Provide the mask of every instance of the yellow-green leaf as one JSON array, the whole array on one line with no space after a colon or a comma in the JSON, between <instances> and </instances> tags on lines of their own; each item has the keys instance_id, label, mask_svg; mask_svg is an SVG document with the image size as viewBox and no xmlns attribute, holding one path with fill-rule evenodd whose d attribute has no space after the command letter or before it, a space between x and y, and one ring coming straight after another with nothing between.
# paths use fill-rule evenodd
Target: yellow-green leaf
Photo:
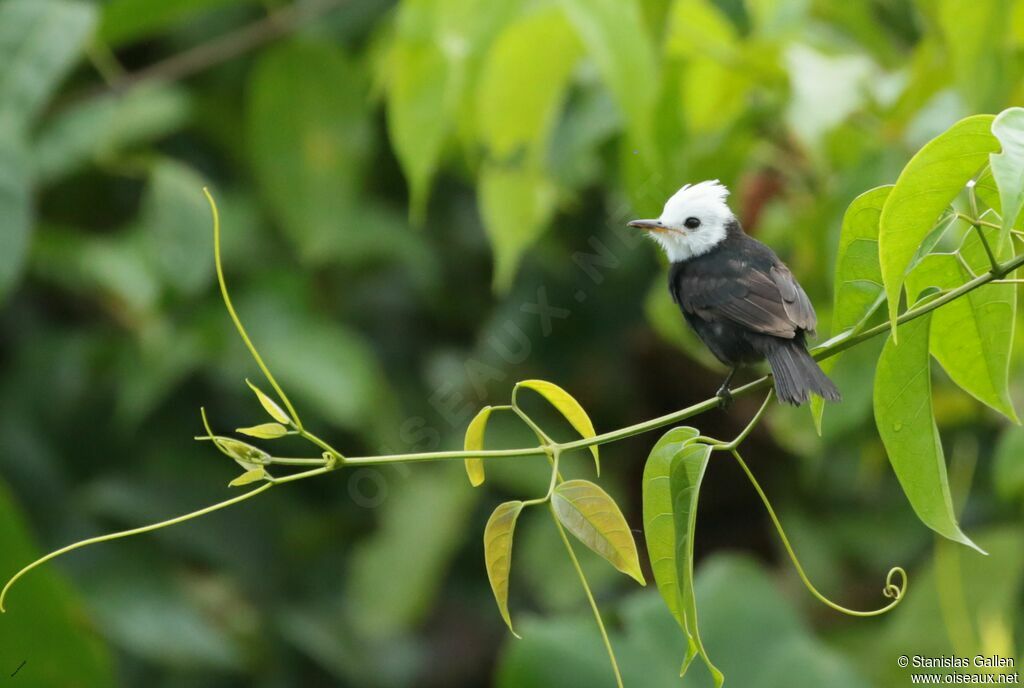
<instances>
[{"instance_id":1,"label":"yellow-green leaf","mask_svg":"<svg viewBox=\"0 0 1024 688\"><path fill-rule=\"evenodd\" d=\"M564 527L588 547L611 563L615 568L638 581L642 585L646 584L640 566L636 546L630 529L619 507L609 495L596 484L583 480L569 480L558 485L552 494L551 503L557 517Z\"/></svg>"},{"instance_id":2,"label":"yellow-green leaf","mask_svg":"<svg viewBox=\"0 0 1024 688\"><path fill-rule=\"evenodd\" d=\"M524 505L522 501L510 501L501 504L494 510L486 525L484 533L485 561L488 578L502 617L514 636L520 637L513 629L508 608L508 595L514 528Z\"/></svg>"},{"instance_id":3,"label":"yellow-green leaf","mask_svg":"<svg viewBox=\"0 0 1024 688\"><path fill-rule=\"evenodd\" d=\"M644 25L640 3L635 0L561 0L561 4L595 64L602 78L624 115L632 143L639 147L643 156L650 152L654 106L658 92L658 66L654 51L657 42Z\"/></svg>"},{"instance_id":4,"label":"yellow-green leaf","mask_svg":"<svg viewBox=\"0 0 1024 688\"><path fill-rule=\"evenodd\" d=\"M201 416L207 435L202 437L196 437L195 439L212 441L220 451L234 460L244 469L249 471L270 463L270 455L259 448L229 437L214 435L210 426L204 409L201 409Z\"/></svg>"},{"instance_id":5,"label":"yellow-green leaf","mask_svg":"<svg viewBox=\"0 0 1024 688\"><path fill-rule=\"evenodd\" d=\"M657 587L669 610L686 633L686 626L680 601L676 563L676 540L672 498L670 486L670 471L672 460L683 447L700 434L695 428L683 426L671 429L660 438L650 453L645 465L642 482L642 493L644 532L651 567Z\"/></svg>"},{"instance_id":6,"label":"yellow-green leaf","mask_svg":"<svg viewBox=\"0 0 1024 688\"><path fill-rule=\"evenodd\" d=\"M212 439L221 451L236 461L239 465L248 470L267 464L270 458L268 453L254 446L233 438L218 436L214 436Z\"/></svg>"},{"instance_id":7,"label":"yellow-green leaf","mask_svg":"<svg viewBox=\"0 0 1024 688\"><path fill-rule=\"evenodd\" d=\"M533 390L540 394L563 415L583 438L591 438L597 436L594 427L589 417L580 404L570 394L560 387L552 383L542 380L527 380L517 383L516 388L522 387ZM600 475L600 467L598 447L592 444L590 450L594 458L597 474Z\"/></svg>"},{"instance_id":8,"label":"yellow-green leaf","mask_svg":"<svg viewBox=\"0 0 1024 688\"><path fill-rule=\"evenodd\" d=\"M547 174L536 166L510 166L493 163L482 164L478 180L478 189L480 210L494 255L493 288L500 293L510 289L523 253L541 234L554 213L558 190Z\"/></svg>"},{"instance_id":9,"label":"yellow-green leaf","mask_svg":"<svg viewBox=\"0 0 1024 688\"><path fill-rule=\"evenodd\" d=\"M469 451L483 450L486 425L492 410L491 406L486 406L478 412L467 428L464 441L464 450ZM465 462L466 472L473 487L479 487L485 480L485 473L483 460L479 458L467 458Z\"/></svg>"},{"instance_id":10,"label":"yellow-green leaf","mask_svg":"<svg viewBox=\"0 0 1024 688\"><path fill-rule=\"evenodd\" d=\"M278 423L265 423L259 425L248 427L238 428L237 432L250 436L262 439L273 439L285 436L288 432L286 427Z\"/></svg>"},{"instance_id":11,"label":"yellow-green leaf","mask_svg":"<svg viewBox=\"0 0 1024 688\"><path fill-rule=\"evenodd\" d=\"M533 162L541 164L548 151L550 135L568 90L570 77L583 49L564 15L556 6L526 14L505 27L492 46L482 67L476 94L476 129L479 139L493 160L507 162L523 154Z\"/></svg>"},{"instance_id":12,"label":"yellow-green leaf","mask_svg":"<svg viewBox=\"0 0 1024 688\"><path fill-rule=\"evenodd\" d=\"M879 253L893 336L899 338L895 325L902 289L907 272L920 246L942 212L963 189L965 185L988 161L988 155L999 149L999 142L991 132L993 115L977 115L963 119L924 146L905 167L884 204L880 219Z\"/></svg>"},{"instance_id":13,"label":"yellow-green leaf","mask_svg":"<svg viewBox=\"0 0 1024 688\"><path fill-rule=\"evenodd\" d=\"M249 470L237 477L229 483L229 487L233 487L242 486L265 479L268 476L266 472L262 467Z\"/></svg>"},{"instance_id":14,"label":"yellow-green leaf","mask_svg":"<svg viewBox=\"0 0 1024 688\"><path fill-rule=\"evenodd\" d=\"M256 395L259 401L262 406L273 419L282 424L287 425L292 423L291 419L279 405L252 383L248 380L245 381Z\"/></svg>"}]
</instances>

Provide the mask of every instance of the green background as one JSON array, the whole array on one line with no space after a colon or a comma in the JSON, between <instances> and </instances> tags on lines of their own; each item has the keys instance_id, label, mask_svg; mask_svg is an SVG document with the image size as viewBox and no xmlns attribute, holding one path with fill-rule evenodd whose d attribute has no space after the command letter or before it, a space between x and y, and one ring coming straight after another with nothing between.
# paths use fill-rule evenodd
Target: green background
<instances>
[{"instance_id":1,"label":"green background","mask_svg":"<svg viewBox=\"0 0 1024 688\"><path fill-rule=\"evenodd\" d=\"M718 177L732 189L731 205L750 232L776 249L813 297L824 339L831 319L833 262L843 211L856 194L893 180L918 147L962 117L1024 103L1024 2L760 0L341 0L285 2L273 0L0 0L0 577L73 540L156 521L227 498L236 466L191 436L201 433L200 405L220 433L265 420L244 379L259 377L222 308L214 281L207 184L222 207L225 266L239 313L308 425L349 456L455 448L479 406L506 403L515 380L541 377L565 387L585 406L600 433L680 408L713 395L723 372L689 336L666 291L663 257L623 227L630 218L653 216L681 183ZM491 460L484 489L470 489L461 461L347 471L275 490L243 505L176 528L79 551L30 574L13 589L0 622L0 683L25 686L605 686L613 681L596 628L551 522L529 511L518 522L510 610L523 641L508 635L486 583L481 536L488 514L500 501L542 494L549 480L543 458ZM847 619L819 605L800 585L755 494L735 465L716 456L705 479L697 528L697 592L704 643L731 686L886 686L907 684L899 654L1022 655L1024 557L1024 432L968 397L935 366L935 406L963 528L990 556L937 539L916 520L889 467L871 417L872 375L881 339L848 352L833 372L846 400L826 410L820 439L807 409L774 408L748 441L745 457L770 494L813 581L829 596L857 609L881 606L885 571L901 564L911 575L907 599L895 612L877 619ZM628 686L676 686L683 641L659 598L587 553L582 560L605 612ZM658 436L653 433L602 448L602 483L639 529L642 463ZM694 420L704 433L727 438L743 427L758 402L747 398ZM493 446L529 445L531 436L496 418L487 431ZM1011 365L1011 397L1024 397L1020 346ZM567 459L567 476L592 477L586 454ZM539 404L530 407L565 439L573 435ZM696 664L682 685L711 685Z\"/></svg>"}]
</instances>

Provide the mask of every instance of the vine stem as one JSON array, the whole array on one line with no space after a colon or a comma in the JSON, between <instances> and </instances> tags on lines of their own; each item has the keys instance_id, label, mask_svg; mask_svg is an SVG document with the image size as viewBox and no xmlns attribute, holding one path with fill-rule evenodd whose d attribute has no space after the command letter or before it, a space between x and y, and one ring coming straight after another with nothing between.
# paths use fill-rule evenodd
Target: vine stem
<instances>
[{"instance_id":1,"label":"vine stem","mask_svg":"<svg viewBox=\"0 0 1024 688\"><path fill-rule=\"evenodd\" d=\"M893 567L888 573L883 593L886 597L893 598L889 604L877 609L865 611L849 609L832 601L817 590L806 574L766 494L736 448L731 448L731 453L751 483L764 505L786 551L804 585L813 596L831 609L851 616L862 617L869 617L882 615L895 607L902 601L907 584L907 576L903 567ZM894 575L898 575L901 579L899 586L893 582Z\"/></svg>"},{"instance_id":2,"label":"vine stem","mask_svg":"<svg viewBox=\"0 0 1024 688\"><path fill-rule=\"evenodd\" d=\"M141 534L181 523L223 509L254 497L272 488L274 483L268 482L259 487L239 496L163 521L136 528L98 536L79 541L52 552L24 567L11 578L0 592L0 613L5 612L4 601L9 590L15 582L28 572L54 558L66 553L86 546Z\"/></svg>"},{"instance_id":3,"label":"vine stem","mask_svg":"<svg viewBox=\"0 0 1024 688\"><path fill-rule=\"evenodd\" d=\"M220 245L221 232L219 210L208 188L204 187L203 192L210 206L213 220L215 267L220 290L225 306L234 325L241 338L260 369L286 407L297 430L301 433L305 433L298 415L289 399L272 374L249 337L247 332L235 310L228 291L222 264Z\"/></svg>"},{"instance_id":4,"label":"vine stem","mask_svg":"<svg viewBox=\"0 0 1024 688\"><path fill-rule=\"evenodd\" d=\"M593 613L612 666L618 688L623 688L623 682L616 658L606 629L596 602L584 573L572 546L553 508L549 503L549 507L556 527L580 580Z\"/></svg>"}]
</instances>

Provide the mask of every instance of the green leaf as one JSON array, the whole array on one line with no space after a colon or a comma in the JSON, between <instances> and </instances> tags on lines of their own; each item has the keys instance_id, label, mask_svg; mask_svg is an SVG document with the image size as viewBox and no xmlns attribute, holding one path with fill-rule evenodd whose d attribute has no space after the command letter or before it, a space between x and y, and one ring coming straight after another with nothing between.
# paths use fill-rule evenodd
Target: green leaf
<instances>
[{"instance_id":1,"label":"green leaf","mask_svg":"<svg viewBox=\"0 0 1024 688\"><path fill-rule=\"evenodd\" d=\"M209 223L209 207L202 193L207 181L193 170L173 160L167 159L157 163L153 169L143 202L140 221L149 246L150 258L160 271L165 281L184 294L196 294L206 289L212 279L214 268L211 260L197 260L197 256L212 256L213 246Z\"/></svg>"},{"instance_id":2,"label":"green leaf","mask_svg":"<svg viewBox=\"0 0 1024 688\"><path fill-rule=\"evenodd\" d=\"M0 229L0 301L17 282L22 272L28 250L32 225L31 188L28 176L31 158L20 139L8 131L0 131Z\"/></svg>"},{"instance_id":3,"label":"green leaf","mask_svg":"<svg viewBox=\"0 0 1024 688\"><path fill-rule=\"evenodd\" d=\"M361 69L332 43L321 41L291 41L266 53L254 68L248 88L248 139L256 180L284 231L307 262L316 263L331 258L339 232L363 233L371 230L346 221L351 216L359 194L372 143L372 133L367 106L367 82Z\"/></svg>"},{"instance_id":4,"label":"green leaf","mask_svg":"<svg viewBox=\"0 0 1024 688\"><path fill-rule=\"evenodd\" d=\"M558 485L552 495L551 502L554 512L563 526L589 548L607 560L618 570L633 578L642 585L646 584L640 566L636 546L630 529L618 506L610 496L596 484L583 480L569 480Z\"/></svg>"},{"instance_id":5,"label":"green leaf","mask_svg":"<svg viewBox=\"0 0 1024 688\"><path fill-rule=\"evenodd\" d=\"M1017 290L1014 284L990 284L979 287L934 311L931 316L930 350L953 381L968 393L1014 422L1019 423L1009 389L1009 372L1016 315ZM944 290L958 287L973 277L952 252L928 255L907 277L907 290L913 301L929 286ZM972 230L965 238L959 253L974 270L983 271L988 268L988 260L978 235ZM985 229L990 242L996 241L998 231Z\"/></svg>"},{"instance_id":6,"label":"green leaf","mask_svg":"<svg viewBox=\"0 0 1024 688\"><path fill-rule=\"evenodd\" d=\"M184 22L202 12L232 4L240 4L244 0L163 0L155 4L150 0L111 0L103 6L103 12L98 32L100 40L115 46L151 36L167 28Z\"/></svg>"},{"instance_id":7,"label":"green leaf","mask_svg":"<svg viewBox=\"0 0 1024 688\"><path fill-rule=\"evenodd\" d=\"M594 427L583 407L570 394L560 387L552 383L542 380L527 380L517 383L516 389L523 387L534 391L540 394L560 412L580 434L584 438L591 438L597 436ZM596 445L591 445L590 450L594 458L597 474L600 475L600 468L598 448Z\"/></svg>"},{"instance_id":8,"label":"green leaf","mask_svg":"<svg viewBox=\"0 0 1024 688\"><path fill-rule=\"evenodd\" d=\"M392 75L388 91L387 120L390 139L410 187L410 213L417 224L423 221L431 182L437 170L444 144L451 127L449 102L457 101L461 87L459 76L449 65L441 48L436 42L399 38L390 57Z\"/></svg>"},{"instance_id":9,"label":"green leaf","mask_svg":"<svg viewBox=\"0 0 1024 688\"><path fill-rule=\"evenodd\" d=\"M646 156L651 154L653 111L658 92L658 70L654 53L655 40L647 31L639 5L635 0L561 0L561 4L582 40L601 75L625 116L631 140Z\"/></svg>"},{"instance_id":10,"label":"green leaf","mask_svg":"<svg viewBox=\"0 0 1024 688\"><path fill-rule=\"evenodd\" d=\"M481 210L495 253L495 286L500 290L508 289L523 253L545 228L555 208L554 185L547 170L546 162L552 130L566 97L573 69L581 53L581 48L564 16L556 7L531 13L506 27L495 42L482 66L476 93L476 131L489 160L480 169Z\"/></svg>"},{"instance_id":11,"label":"green leaf","mask_svg":"<svg viewBox=\"0 0 1024 688\"><path fill-rule=\"evenodd\" d=\"M555 6L528 14L506 27L492 46L482 67L476 92L477 132L491 159L504 162L517 155L523 156L535 163L542 163L548 146L552 129L567 93L570 77L583 49L564 16Z\"/></svg>"},{"instance_id":12,"label":"green leaf","mask_svg":"<svg viewBox=\"0 0 1024 688\"><path fill-rule=\"evenodd\" d=\"M221 451L236 461L239 465L248 470L252 470L270 462L270 454L254 446L236 439L222 436L210 436Z\"/></svg>"},{"instance_id":13,"label":"green leaf","mask_svg":"<svg viewBox=\"0 0 1024 688\"><path fill-rule=\"evenodd\" d=\"M259 402L266 412L279 423L286 425L291 425L292 421L285 411L272 399L247 379L246 383L256 395Z\"/></svg>"},{"instance_id":14,"label":"green leaf","mask_svg":"<svg viewBox=\"0 0 1024 688\"><path fill-rule=\"evenodd\" d=\"M680 96L683 116L690 131L696 134L714 133L726 129L748 106L747 94L752 83L751 76L738 57L738 42L736 29L725 14L709 0L676 0L672 6L665 49L667 54L686 58L686 63L681 72Z\"/></svg>"},{"instance_id":15,"label":"green leaf","mask_svg":"<svg viewBox=\"0 0 1024 688\"><path fill-rule=\"evenodd\" d=\"M878 242L880 216L885 202L894 187L889 184L867 191L853 200L844 215L836 257L834 285L834 301L831 334L835 336L859 325L878 307L880 298L884 298L884 285L879 261ZM825 404L823 399L815 395L811 397L810 408L818 435L822 433L822 420ZM829 373L834 369L842 354L836 354L821 362L822 371Z\"/></svg>"},{"instance_id":16,"label":"green leaf","mask_svg":"<svg viewBox=\"0 0 1024 688\"><path fill-rule=\"evenodd\" d=\"M1010 0L990 0L981 4L968 0L938 0L930 4L937 9L937 26L946 44L956 86L972 111L986 111L1003 102L1012 81L1006 45L1011 24L1010 9L1015 3Z\"/></svg>"},{"instance_id":17,"label":"green leaf","mask_svg":"<svg viewBox=\"0 0 1024 688\"><path fill-rule=\"evenodd\" d=\"M932 407L929 359L929 337L931 314L926 314L900 326L902 336L898 347L890 334L877 364L874 389L874 405L876 425L894 471L913 509L922 522L944 537L978 549L976 545L961 531L953 510L945 461Z\"/></svg>"},{"instance_id":18,"label":"green leaf","mask_svg":"<svg viewBox=\"0 0 1024 688\"><path fill-rule=\"evenodd\" d=\"M680 598L678 572L676 561L676 541L674 511L670 480L672 461L683 447L699 435L699 431L694 428L684 426L671 429L661 437L651 451L645 465L642 482L642 492L644 532L651 567L658 590L666 605L685 633L686 623Z\"/></svg>"},{"instance_id":19,"label":"green leaf","mask_svg":"<svg viewBox=\"0 0 1024 688\"><path fill-rule=\"evenodd\" d=\"M408 0L400 4L394 39L385 61L385 76L387 87L387 122L389 137L410 187L410 215L415 223L423 221L430 187L446 144L458 122L473 121L473 117L459 117L465 111L472 111L472 103L467 103L467 86L471 81L477 61L486 54L492 37L521 6L518 0L496 3L485 0Z\"/></svg>"},{"instance_id":20,"label":"green leaf","mask_svg":"<svg viewBox=\"0 0 1024 688\"><path fill-rule=\"evenodd\" d=\"M69 103L45 122L35 142L33 154L33 173L40 183L52 182L102 159L111 159L138 143L157 139L182 127L189 119L191 103L188 91L180 86L161 84L142 84L125 93L99 96L76 103ZM207 237L209 233L208 220L202 224Z\"/></svg>"},{"instance_id":21,"label":"green leaf","mask_svg":"<svg viewBox=\"0 0 1024 688\"><path fill-rule=\"evenodd\" d=\"M0 4L0 72L0 123L17 131L25 131L77 59L79 53L95 22L95 9L88 3L65 0L7 0Z\"/></svg>"},{"instance_id":22,"label":"green leaf","mask_svg":"<svg viewBox=\"0 0 1024 688\"><path fill-rule=\"evenodd\" d=\"M831 333L836 335L860 324L871 311L884 289L878 246L880 216L885 203L894 187L888 185L875 188L860 195L849 206L844 216L836 258L833 313Z\"/></svg>"},{"instance_id":23,"label":"green leaf","mask_svg":"<svg viewBox=\"0 0 1024 688\"><path fill-rule=\"evenodd\" d=\"M513 629L508 608L508 595L513 539L516 522L523 508L523 501L509 501L498 506L493 512L486 525L484 533L485 563L489 581L502 617L513 635L519 637Z\"/></svg>"},{"instance_id":24,"label":"green leaf","mask_svg":"<svg viewBox=\"0 0 1024 688\"><path fill-rule=\"evenodd\" d=\"M464 441L464 450L469 451L483 450L487 422L493 408L487 405L472 419L467 428ZM483 460L478 458L465 459L465 468L472 486L477 487L483 484L485 480L485 473Z\"/></svg>"},{"instance_id":25,"label":"green leaf","mask_svg":"<svg viewBox=\"0 0 1024 688\"><path fill-rule=\"evenodd\" d=\"M1002 111L992 123L992 132L1001 145L1001 152L989 154L991 173L999 189L1000 208L1002 217L1002 230L999 235L996 251L1000 253L1008 244L1011 230L1024 205L1024 108L1015 107Z\"/></svg>"},{"instance_id":26,"label":"green leaf","mask_svg":"<svg viewBox=\"0 0 1024 688\"><path fill-rule=\"evenodd\" d=\"M998 142L991 132L993 117L989 115L976 115L962 120L924 146L905 167L884 204L880 220L879 245L880 260L894 336L898 337L895 323L905 276L920 245L944 210L963 189L965 185L988 161L988 155L998 149Z\"/></svg>"},{"instance_id":27,"label":"green leaf","mask_svg":"<svg viewBox=\"0 0 1024 688\"><path fill-rule=\"evenodd\" d=\"M238 428L236 431L249 436L264 439L275 439L284 436L288 433L288 429L284 426L278 423L266 423L249 427Z\"/></svg>"},{"instance_id":28,"label":"green leaf","mask_svg":"<svg viewBox=\"0 0 1024 688\"><path fill-rule=\"evenodd\" d=\"M266 471L261 466L247 471L229 482L229 487L235 487L247 485L259 481L263 480L268 477Z\"/></svg>"},{"instance_id":29,"label":"green leaf","mask_svg":"<svg viewBox=\"0 0 1024 688\"><path fill-rule=\"evenodd\" d=\"M110 652L100 632L105 627L96 622L94 610L83 605L80 597L71 587L61 567L43 566L21 580L5 601L6 613L0 614L0 635L3 639L3 676L5 684L16 687L20 684L35 687L60 685L87 688L109 687L117 683ZM4 482L0 480L0 545L5 575L11 574L19 567L38 558L42 553L33 540L27 520ZM12 677L23 660L26 664Z\"/></svg>"},{"instance_id":30,"label":"green leaf","mask_svg":"<svg viewBox=\"0 0 1024 688\"><path fill-rule=\"evenodd\" d=\"M698 655L702 658L717 688L721 687L724 677L708 657L699 633L694 584L693 551L700 488L712 449L708 444L692 443L682 447L671 460L669 476L674 524L676 577L680 608L685 622L685 630L688 636L688 645L680 675L685 673L693 658Z\"/></svg>"},{"instance_id":31,"label":"green leaf","mask_svg":"<svg viewBox=\"0 0 1024 688\"><path fill-rule=\"evenodd\" d=\"M213 434L204 409L201 410L202 419L207 435L194 438L204 440L211 440L220 451L234 460L246 471L252 471L269 463L270 455L266 452L254 446L233 438Z\"/></svg>"},{"instance_id":32,"label":"green leaf","mask_svg":"<svg viewBox=\"0 0 1024 688\"><path fill-rule=\"evenodd\" d=\"M506 292L511 285L523 253L540 236L555 211L556 189L548 177L542 171L520 167L511 167L483 164L478 180L478 191L481 215L491 242L495 263L493 282L494 289L499 292Z\"/></svg>"},{"instance_id":33,"label":"green leaf","mask_svg":"<svg viewBox=\"0 0 1024 688\"><path fill-rule=\"evenodd\" d=\"M1002 432L995 450L992 474L992 479L996 494L1004 500L1024 500L1024 428L1018 427L1011 427Z\"/></svg>"}]
</instances>

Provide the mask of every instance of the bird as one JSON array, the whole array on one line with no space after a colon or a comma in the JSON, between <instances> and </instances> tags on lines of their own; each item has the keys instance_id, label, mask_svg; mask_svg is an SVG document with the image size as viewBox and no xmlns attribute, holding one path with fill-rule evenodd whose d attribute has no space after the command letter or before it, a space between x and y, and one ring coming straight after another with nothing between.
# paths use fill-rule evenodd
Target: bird
<instances>
[{"instance_id":1,"label":"bird","mask_svg":"<svg viewBox=\"0 0 1024 688\"><path fill-rule=\"evenodd\" d=\"M775 393L782 402L799 406L814 394L828 401L841 401L841 393L807 351L807 337L815 334L816 314L807 295L790 270L767 245L746 234L727 202L729 189L716 179L683 186L668 199L659 218L628 221L628 226L645 231L662 248L670 263L668 288L683 317L716 358L731 369L716 394L725 408L733 401L728 385L740 367L767 359L773 375Z\"/></svg>"}]
</instances>

